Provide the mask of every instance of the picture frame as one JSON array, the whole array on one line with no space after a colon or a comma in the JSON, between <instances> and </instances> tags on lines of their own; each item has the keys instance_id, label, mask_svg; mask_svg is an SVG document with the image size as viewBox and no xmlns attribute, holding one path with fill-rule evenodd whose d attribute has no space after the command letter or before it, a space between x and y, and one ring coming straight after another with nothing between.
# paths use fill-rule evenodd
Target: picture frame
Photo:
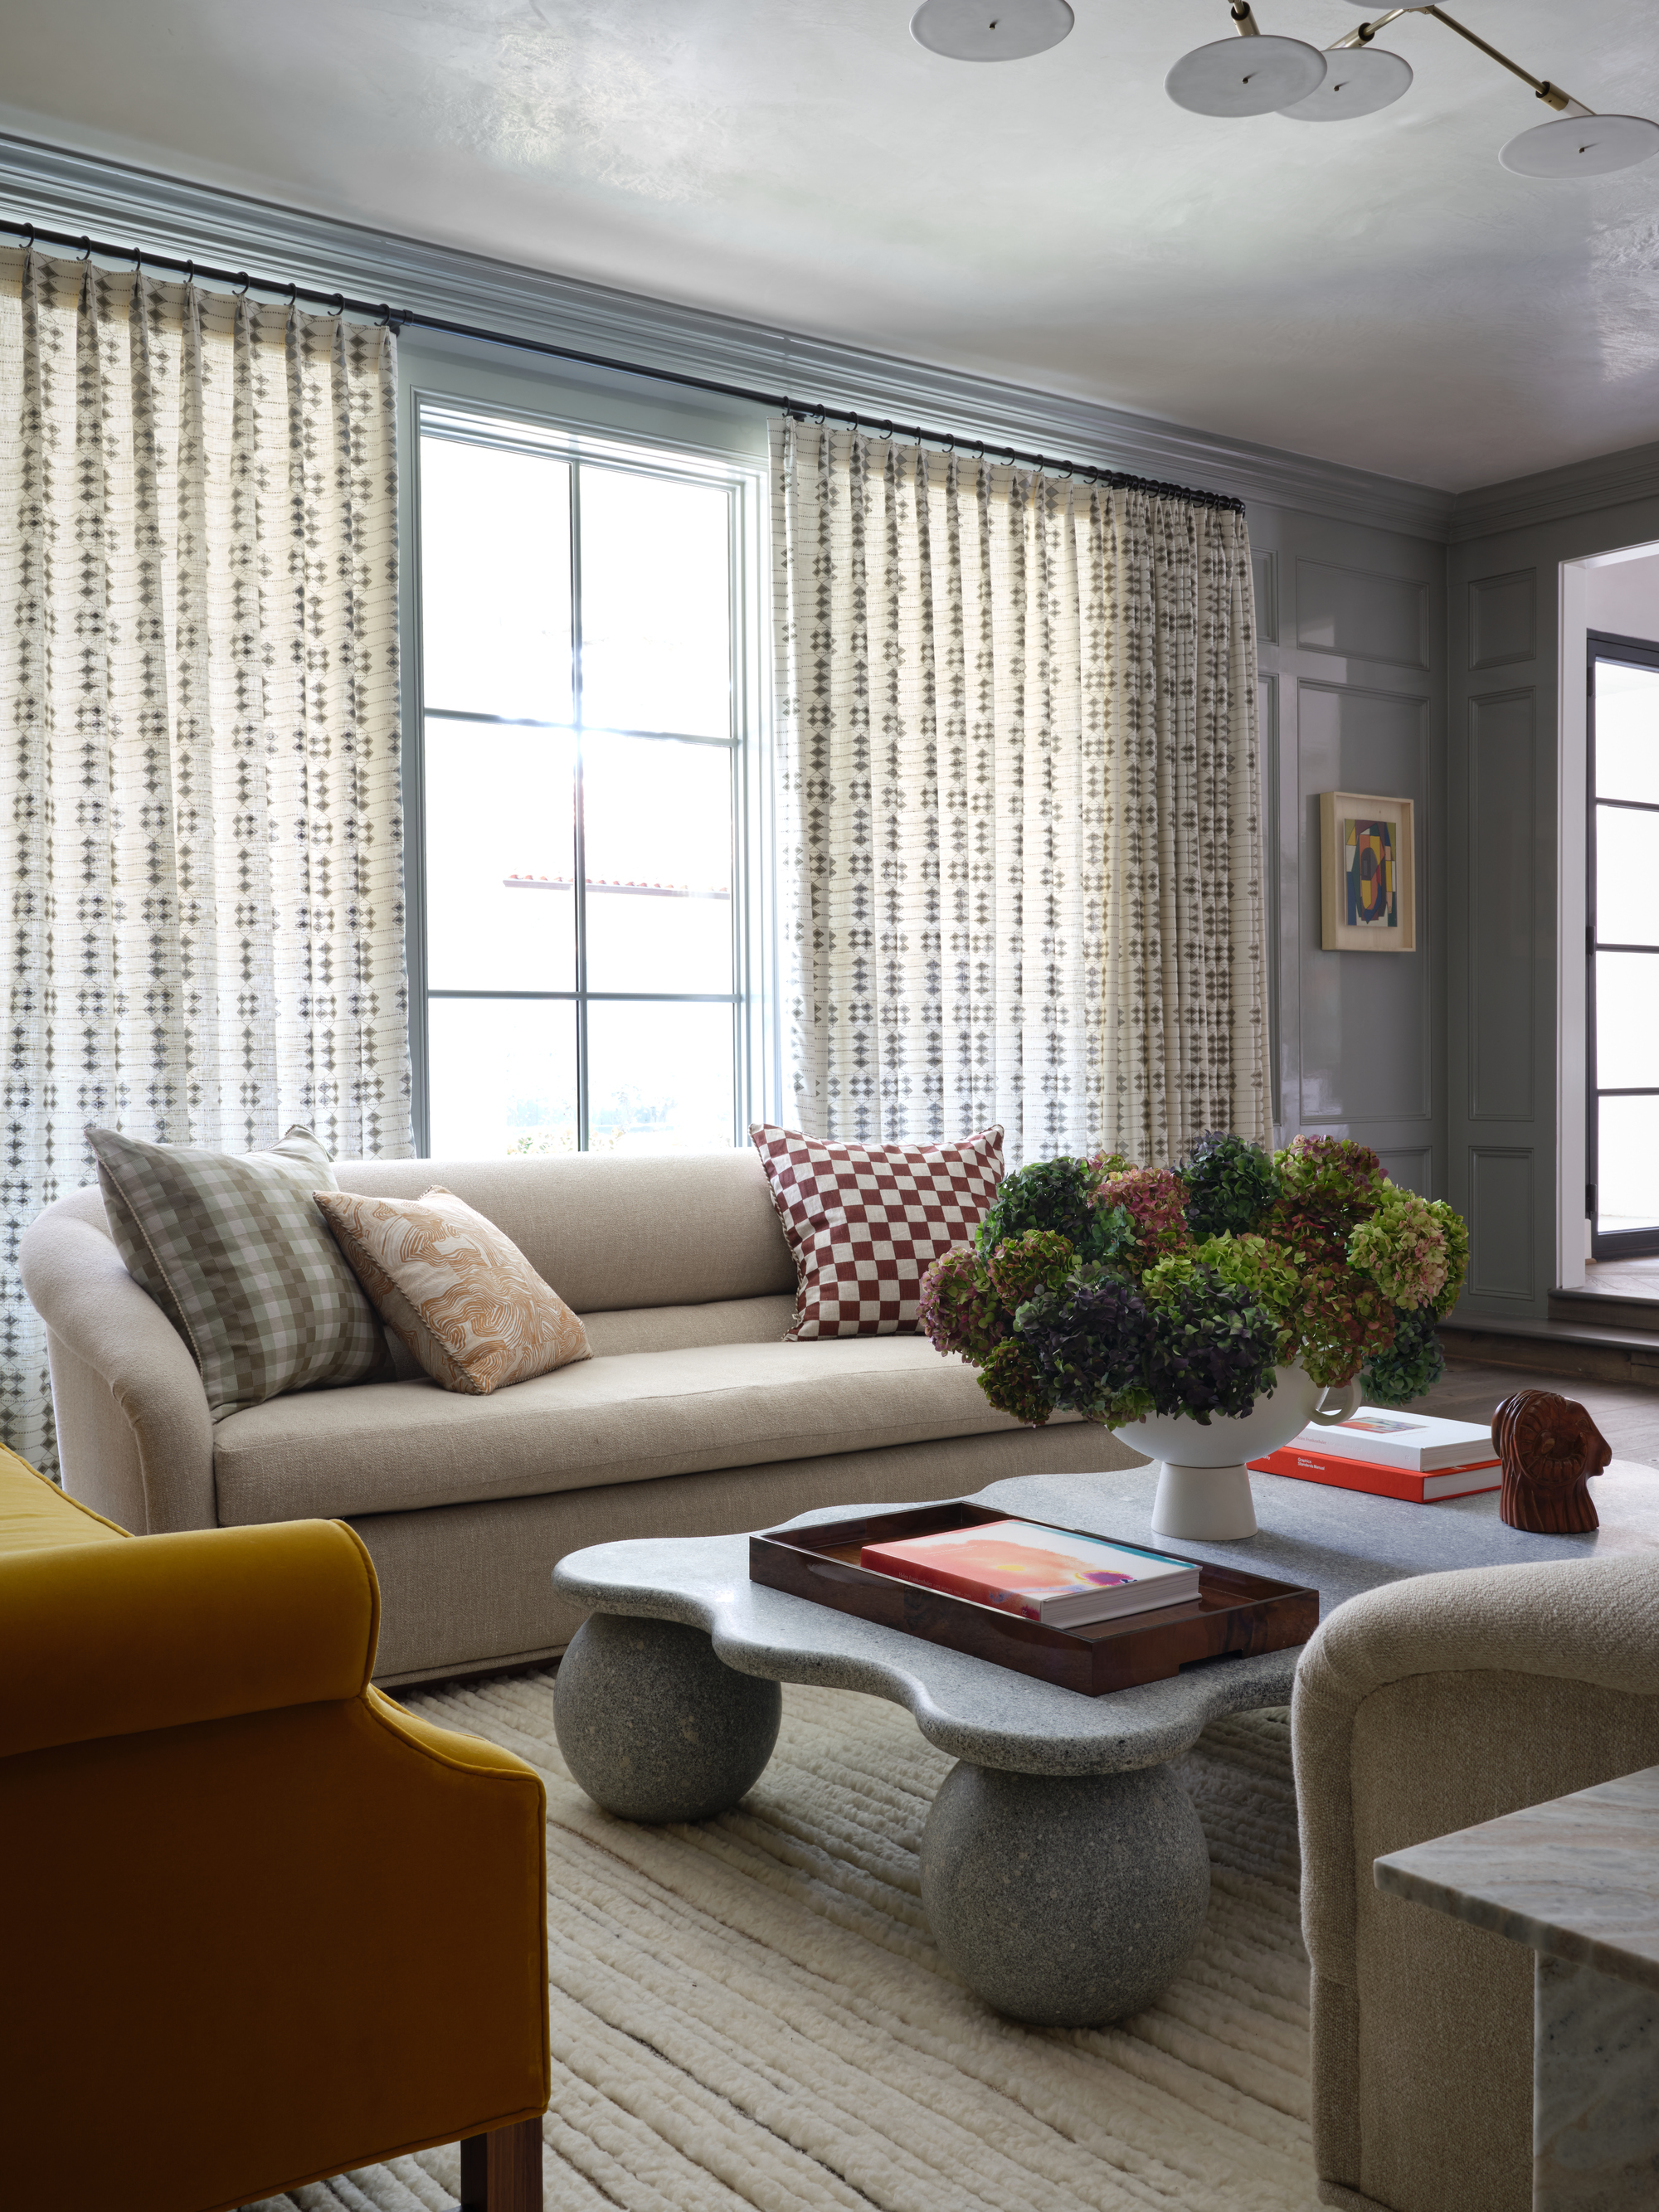
<instances>
[{"instance_id":1,"label":"picture frame","mask_svg":"<svg viewBox=\"0 0 1659 2212\"><path fill-rule=\"evenodd\" d=\"M1408 799L1329 791L1320 795L1321 844L1322 945L1324 951L1402 952L1416 950L1416 908L1413 803Z\"/></svg>"}]
</instances>

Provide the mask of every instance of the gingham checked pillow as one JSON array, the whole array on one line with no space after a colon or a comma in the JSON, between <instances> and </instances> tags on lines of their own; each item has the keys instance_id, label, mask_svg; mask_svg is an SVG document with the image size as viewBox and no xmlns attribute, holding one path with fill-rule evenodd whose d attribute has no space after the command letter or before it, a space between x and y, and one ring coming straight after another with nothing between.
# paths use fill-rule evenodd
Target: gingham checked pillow
<instances>
[{"instance_id":1,"label":"gingham checked pillow","mask_svg":"<svg viewBox=\"0 0 1659 2212\"><path fill-rule=\"evenodd\" d=\"M866 1145L811 1137L758 1123L749 1130L766 1170L775 1203L798 1268L797 1301L786 1340L915 1332L921 1278L932 1261L951 1248L969 1243L995 1194L1003 1170L1001 1126L950 1143Z\"/></svg>"},{"instance_id":2,"label":"gingham checked pillow","mask_svg":"<svg viewBox=\"0 0 1659 2212\"><path fill-rule=\"evenodd\" d=\"M214 1422L288 1390L392 1377L393 1366L379 1317L313 1201L313 1189L336 1187L328 1152L309 1130L295 1125L270 1151L242 1155L148 1143L107 1129L88 1128L112 1236L131 1273L161 1308L195 1354Z\"/></svg>"}]
</instances>

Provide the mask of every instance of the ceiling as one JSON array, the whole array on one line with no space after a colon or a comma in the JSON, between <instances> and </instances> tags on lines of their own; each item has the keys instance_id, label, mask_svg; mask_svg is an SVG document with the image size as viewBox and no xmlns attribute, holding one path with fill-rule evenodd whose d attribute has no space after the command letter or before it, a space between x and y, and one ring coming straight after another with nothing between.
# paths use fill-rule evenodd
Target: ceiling
<instances>
[{"instance_id":1,"label":"ceiling","mask_svg":"<svg viewBox=\"0 0 1659 2212\"><path fill-rule=\"evenodd\" d=\"M1548 114L1523 87L1431 20L1410 16L1378 36L1418 71L1406 99L1372 118L1336 125L1202 119L1172 106L1162 79L1184 49L1229 32L1225 0L1078 0L1072 37L1043 56L988 67L940 59L908 38L910 0L15 0L7 12L0 128L489 256L1046 389L1455 491L1659 438L1659 161L1616 176L1549 183L1502 170L1498 145ZM1659 38L1646 0L1451 0L1461 20L1593 106L1659 115ZM1338 0L1258 0L1262 28L1327 45L1363 16Z\"/></svg>"}]
</instances>

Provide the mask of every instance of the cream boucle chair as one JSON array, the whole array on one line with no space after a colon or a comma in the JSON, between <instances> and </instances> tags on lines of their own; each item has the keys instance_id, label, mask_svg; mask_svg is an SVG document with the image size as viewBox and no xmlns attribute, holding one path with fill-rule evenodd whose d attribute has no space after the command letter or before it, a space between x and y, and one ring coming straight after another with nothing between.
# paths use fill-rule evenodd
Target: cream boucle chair
<instances>
[{"instance_id":1,"label":"cream boucle chair","mask_svg":"<svg viewBox=\"0 0 1659 2212\"><path fill-rule=\"evenodd\" d=\"M1376 1890L1371 1869L1376 1856L1659 1763L1659 1553L1643 1555L1443 1573L1391 1584L1347 1602L1316 1632L1298 1668L1292 1711L1304 1860L1303 1919L1312 1967L1314 2144L1322 2202L1361 2212L1530 2212L1533 1954L1524 1948Z\"/></svg>"}]
</instances>

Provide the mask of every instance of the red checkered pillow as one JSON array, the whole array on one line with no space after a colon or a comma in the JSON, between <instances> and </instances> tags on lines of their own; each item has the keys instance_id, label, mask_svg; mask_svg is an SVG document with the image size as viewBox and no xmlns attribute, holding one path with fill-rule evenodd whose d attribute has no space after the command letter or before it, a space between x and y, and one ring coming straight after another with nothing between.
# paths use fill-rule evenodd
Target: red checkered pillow
<instances>
[{"instance_id":1,"label":"red checkered pillow","mask_svg":"<svg viewBox=\"0 0 1659 2212\"><path fill-rule=\"evenodd\" d=\"M1001 1126L951 1143L866 1145L813 1138L767 1125L751 1125L750 1133L760 1153L798 1271L798 1300L786 1340L915 1332L921 1278L932 1261L951 1248L968 1243L994 1197L1003 1170Z\"/></svg>"}]
</instances>

